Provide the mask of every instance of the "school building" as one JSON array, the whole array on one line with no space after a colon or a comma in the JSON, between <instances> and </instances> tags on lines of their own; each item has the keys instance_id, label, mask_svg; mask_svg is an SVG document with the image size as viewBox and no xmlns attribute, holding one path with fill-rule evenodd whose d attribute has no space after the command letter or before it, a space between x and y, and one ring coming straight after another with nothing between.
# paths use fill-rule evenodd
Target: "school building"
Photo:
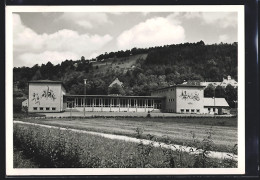
<instances>
[{"instance_id":1,"label":"school building","mask_svg":"<svg viewBox=\"0 0 260 180\"><path fill-rule=\"evenodd\" d=\"M225 109L229 107L225 99L223 98L204 98L204 86L198 85L188 85L186 84L176 85L164 88L151 92L151 96L132 96L110 95L68 95L61 81L38 80L28 82L29 87L28 110L30 112L59 112L71 110L76 111L91 111L100 112L104 111L109 112L161 112L184 113L209 114L223 114Z\"/></svg>"}]
</instances>

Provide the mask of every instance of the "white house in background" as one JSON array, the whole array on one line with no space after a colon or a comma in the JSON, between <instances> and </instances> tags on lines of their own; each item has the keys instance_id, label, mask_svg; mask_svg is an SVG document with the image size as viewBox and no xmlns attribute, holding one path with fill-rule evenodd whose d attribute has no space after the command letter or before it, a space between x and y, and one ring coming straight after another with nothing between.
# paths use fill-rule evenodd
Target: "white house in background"
<instances>
[{"instance_id":1,"label":"white house in background","mask_svg":"<svg viewBox=\"0 0 260 180\"><path fill-rule=\"evenodd\" d=\"M27 99L23 101L22 104L22 111L25 111L25 108L28 108L28 99Z\"/></svg>"},{"instance_id":2,"label":"white house in background","mask_svg":"<svg viewBox=\"0 0 260 180\"><path fill-rule=\"evenodd\" d=\"M207 87L210 83L211 84L216 87L219 86L221 86L225 88L229 83L231 85L235 88L239 87L238 86L237 80L236 82L235 80L230 77L232 76L227 76L227 79L223 78L223 81L221 82L200 82L200 85L205 86Z\"/></svg>"},{"instance_id":3,"label":"white house in background","mask_svg":"<svg viewBox=\"0 0 260 180\"><path fill-rule=\"evenodd\" d=\"M204 113L209 114L229 114L229 106L226 100L224 99L226 98L205 98L204 96L203 102L204 100L203 104L204 108Z\"/></svg>"},{"instance_id":4,"label":"white house in background","mask_svg":"<svg viewBox=\"0 0 260 180\"><path fill-rule=\"evenodd\" d=\"M117 84L122 87L123 83L121 81L120 82L118 78L117 78L108 86L111 87L115 84Z\"/></svg>"},{"instance_id":5,"label":"white house in background","mask_svg":"<svg viewBox=\"0 0 260 180\"><path fill-rule=\"evenodd\" d=\"M229 84L236 88L237 88L238 84L236 80L235 82L235 80L230 77L232 76L228 76L227 79L223 78L223 80L221 84L222 87L225 87Z\"/></svg>"}]
</instances>

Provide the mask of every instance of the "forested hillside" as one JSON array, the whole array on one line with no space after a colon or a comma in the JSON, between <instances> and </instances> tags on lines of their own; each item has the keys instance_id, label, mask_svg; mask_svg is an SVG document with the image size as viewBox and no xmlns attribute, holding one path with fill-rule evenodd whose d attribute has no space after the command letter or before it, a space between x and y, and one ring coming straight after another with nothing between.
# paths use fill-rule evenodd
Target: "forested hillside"
<instances>
[{"instance_id":1,"label":"forested hillside","mask_svg":"<svg viewBox=\"0 0 260 180\"><path fill-rule=\"evenodd\" d=\"M175 45L168 45L143 49L139 48L134 48L130 50L106 53L100 55L96 58L97 62L87 60L83 57L79 60L75 61L69 60L65 60L60 64L54 65L50 62L40 65L36 65L31 68L27 67L13 68L14 76L13 80L22 91L26 93L27 82L31 80L45 79L56 80L61 80L65 85L68 92L72 94L83 94L84 87L83 83L83 79L88 79L87 84L87 94L108 94L108 85L116 78L123 82L123 89L122 93L126 95L150 95L150 91L159 88L171 85L183 83L184 80L217 81L222 81L222 78L230 75L237 80L237 43L229 44L223 44L205 45L203 41L195 43L187 43Z\"/></svg>"}]
</instances>

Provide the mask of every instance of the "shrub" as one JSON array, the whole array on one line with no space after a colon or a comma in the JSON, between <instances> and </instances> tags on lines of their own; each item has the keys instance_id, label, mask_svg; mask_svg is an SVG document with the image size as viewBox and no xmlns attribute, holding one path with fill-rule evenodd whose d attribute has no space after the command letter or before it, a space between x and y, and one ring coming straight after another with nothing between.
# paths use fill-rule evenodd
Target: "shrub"
<instances>
[{"instance_id":1,"label":"shrub","mask_svg":"<svg viewBox=\"0 0 260 180\"><path fill-rule=\"evenodd\" d=\"M186 152L184 152L182 147L175 151L159 147L154 147L152 142L147 145L140 141L140 143L135 143L112 139L108 139L103 137L65 130L56 129L41 127L33 125L15 124L13 133L14 141L14 147L23 151L24 156L31 158L40 168L51 168L55 167L60 168L136 168L147 168L151 167L158 168L162 168L166 167L171 168L176 167L180 168L187 167L218 167L229 166L233 167L237 164L228 161L220 162L213 159L205 158L203 154L199 156L191 155ZM210 140L202 142L203 147L208 148L204 155L209 149ZM138 135L141 136L144 130L138 127L136 130ZM171 145L171 142L167 136L165 138L165 143ZM146 138L153 140L154 136L150 134ZM210 133L206 139L211 139ZM206 161L213 163L205 163Z\"/></svg>"}]
</instances>

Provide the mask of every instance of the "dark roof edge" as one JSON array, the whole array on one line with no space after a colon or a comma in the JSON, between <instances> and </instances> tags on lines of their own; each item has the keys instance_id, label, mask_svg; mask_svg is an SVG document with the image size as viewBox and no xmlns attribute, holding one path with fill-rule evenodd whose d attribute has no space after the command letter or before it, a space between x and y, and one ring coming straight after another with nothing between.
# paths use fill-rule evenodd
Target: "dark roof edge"
<instances>
[{"instance_id":1,"label":"dark roof edge","mask_svg":"<svg viewBox=\"0 0 260 180\"><path fill-rule=\"evenodd\" d=\"M203 85L187 85L183 84L185 85L179 84L181 85L174 85L162 88L161 88L151 91L152 92L160 90L167 89L175 87L207 87Z\"/></svg>"},{"instance_id":2,"label":"dark roof edge","mask_svg":"<svg viewBox=\"0 0 260 180\"><path fill-rule=\"evenodd\" d=\"M50 83L57 84L61 84L66 91L67 91L65 87L65 86L62 81L58 81L46 80L35 80L31 81L28 81L28 85L30 83Z\"/></svg>"},{"instance_id":3,"label":"dark roof edge","mask_svg":"<svg viewBox=\"0 0 260 180\"><path fill-rule=\"evenodd\" d=\"M205 107L229 107L231 106L218 105L202 105Z\"/></svg>"},{"instance_id":4,"label":"dark roof edge","mask_svg":"<svg viewBox=\"0 0 260 180\"><path fill-rule=\"evenodd\" d=\"M28 81L28 83L61 83L62 85L62 81L50 81L52 80L48 81L43 81L39 80L41 81L34 80L36 81L32 80L34 81Z\"/></svg>"},{"instance_id":5,"label":"dark roof edge","mask_svg":"<svg viewBox=\"0 0 260 180\"><path fill-rule=\"evenodd\" d=\"M86 97L84 96L89 97L106 97L121 98L154 98L159 99L163 99L166 97L160 96L125 96L119 95L121 96L107 95L75 95L67 94L63 96L70 97Z\"/></svg>"}]
</instances>

